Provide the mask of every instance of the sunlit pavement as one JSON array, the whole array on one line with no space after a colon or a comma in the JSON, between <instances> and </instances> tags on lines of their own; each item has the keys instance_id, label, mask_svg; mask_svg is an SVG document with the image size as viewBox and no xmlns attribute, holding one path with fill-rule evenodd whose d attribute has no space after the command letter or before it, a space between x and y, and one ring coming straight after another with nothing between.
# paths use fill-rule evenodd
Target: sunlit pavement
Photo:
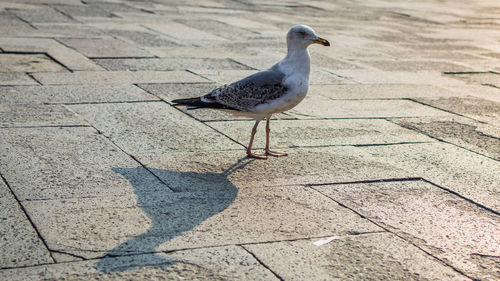
<instances>
[{"instance_id":1,"label":"sunlit pavement","mask_svg":"<svg viewBox=\"0 0 500 281\"><path fill-rule=\"evenodd\" d=\"M171 1L67 0L0 0L0 280L380 280L500 280L500 3L496 1L284 1ZM287 151L288 156L263 160L247 159L245 150L254 120L237 118L224 112L204 110L190 111L172 106L170 100L196 96L271 66L286 55L285 33L294 24L306 24L332 43L332 47L311 46L312 67L308 97L293 110L273 116L271 136L272 148ZM265 131L262 125L256 136L255 152L263 151Z\"/></svg>"}]
</instances>

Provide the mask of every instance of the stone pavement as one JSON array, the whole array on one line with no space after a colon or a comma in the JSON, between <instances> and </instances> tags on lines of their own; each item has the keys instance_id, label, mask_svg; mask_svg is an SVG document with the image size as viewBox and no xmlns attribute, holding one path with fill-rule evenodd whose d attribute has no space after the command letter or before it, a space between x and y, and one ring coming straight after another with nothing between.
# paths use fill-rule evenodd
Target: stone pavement
<instances>
[{"instance_id":1,"label":"stone pavement","mask_svg":"<svg viewBox=\"0 0 500 281\"><path fill-rule=\"evenodd\" d=\"M0 0L0 280L334 280L500 280L500 2L488 0L455 1L313 0L309 1L233 0L172 1L94 0ZM333 47L311 46L312 66L310 95L292 111L274 116L271 139L273 147L288 151L289 156L264 160L246 159L244 150L254 121L214 111L189 111L171 106L171 99L194 96L270 66L286 54L284 35L292 24L309 24L321 36L333 42ZM263 127L259 130L256 147L263 148Z\"/></svg>"}]
</instances>

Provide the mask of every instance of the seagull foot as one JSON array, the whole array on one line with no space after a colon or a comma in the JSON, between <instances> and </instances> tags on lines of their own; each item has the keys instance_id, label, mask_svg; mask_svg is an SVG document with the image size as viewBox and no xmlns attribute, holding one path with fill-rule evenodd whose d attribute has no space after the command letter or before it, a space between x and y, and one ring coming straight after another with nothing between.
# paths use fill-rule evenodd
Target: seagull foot
<instances>
[{"instance_id":1,"label":"seagull foot","mask_svg":"<svg viewBox=\"0 0 500 281\"><path fill-rule=\"evenodd\" d=\"M282 156L286 156L289 155L285 152L276 151L270 150L269 149L265 151L266 154L271 156L278 157Z\"/></svg>"},{"instance_id":2,"label":"seagull foot","mask_svg":"<svg viewBox=\"0 0 500 281\"><path fill-rule=\"evenodd\" d=\"M248 158L263 159L267 159L267 156L263 154L256 154L251 152L247 152L247 156Z\"/></svg>"}]
</instances>

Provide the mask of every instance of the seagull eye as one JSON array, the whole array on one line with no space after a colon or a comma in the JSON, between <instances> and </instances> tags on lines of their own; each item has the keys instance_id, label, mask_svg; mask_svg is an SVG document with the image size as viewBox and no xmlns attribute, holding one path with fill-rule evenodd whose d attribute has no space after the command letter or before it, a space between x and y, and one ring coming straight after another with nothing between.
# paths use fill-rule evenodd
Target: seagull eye
<instances>
[{"instance_id":1,"label":"seagull eye","mask_svg":"<svg viewBox=\"0 0 500 281\"><path fill-rule=\"evenodd\" d=\"M305 36L308 34L304 31L299 31L298 33L300 34L298 35Z\"/></svg>"}]
</instances>

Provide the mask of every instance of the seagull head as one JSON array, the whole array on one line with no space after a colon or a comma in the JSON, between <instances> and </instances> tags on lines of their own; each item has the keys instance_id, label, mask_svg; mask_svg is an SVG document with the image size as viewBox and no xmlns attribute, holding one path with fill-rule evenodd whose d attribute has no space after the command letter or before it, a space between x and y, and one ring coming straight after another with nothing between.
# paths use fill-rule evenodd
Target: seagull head
<instances>
[{"instance_id":1,"label":"seagull head","mask_svg":"<svg viewBox=\"0 0 500 281\"><path fill-rule=\"evenodd\" d=\"M310 45L315 43L320 44L326 46L330 46L330 44L327 40L322 38L317 35L311 27L304 25L295 25L288 31L287 36L287 45L290 47L295 47L306 48Z\"/></svg>"}]
</instances>

